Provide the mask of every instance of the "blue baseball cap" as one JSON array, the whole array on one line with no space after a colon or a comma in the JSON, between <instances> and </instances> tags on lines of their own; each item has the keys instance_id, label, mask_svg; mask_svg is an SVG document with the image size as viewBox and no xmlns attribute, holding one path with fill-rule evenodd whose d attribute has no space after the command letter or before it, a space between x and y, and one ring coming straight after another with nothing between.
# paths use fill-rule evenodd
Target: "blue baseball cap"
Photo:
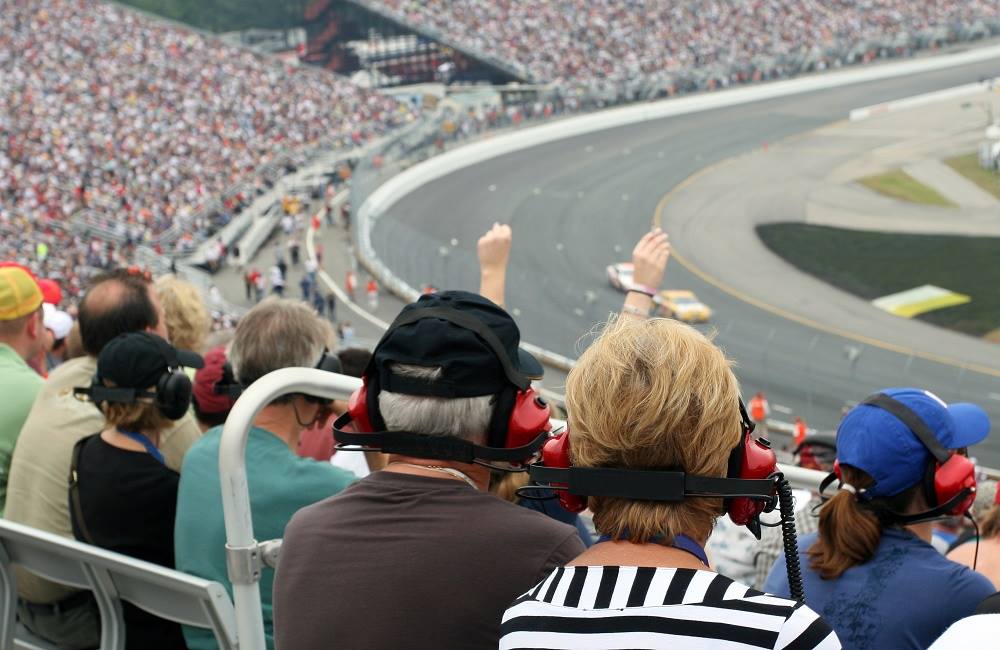
<instances>
[{"instance_id":1,"label":"blue baseball cap","mask_svg":"<svg viewBox=\"0 0 1000 650\"><path fill-rule=\"evenodd\" d=\"M841 465L849 465L864 471L874 479L876 483L866 491L874 497L895 495L921 482L932 454L907 425L890 412L878 406L862 403L850 411L842 420L837 431L837 457ZM986 438L990 430L990 421L986 412L979 406L969 403L948 404L929 391L915 388L890 388L879 391L903 404L919 417L945 449L957 449L972 446Z\"/></svg>"}]
</instances>

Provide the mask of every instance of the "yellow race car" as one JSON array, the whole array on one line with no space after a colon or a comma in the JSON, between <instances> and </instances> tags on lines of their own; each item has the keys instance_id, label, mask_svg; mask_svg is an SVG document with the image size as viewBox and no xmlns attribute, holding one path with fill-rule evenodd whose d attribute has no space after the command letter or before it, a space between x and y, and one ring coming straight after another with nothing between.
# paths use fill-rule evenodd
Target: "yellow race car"
<instances>
[{"instance_id":1,"label":"yellow race car","mask_svg":"<svg viewBox=\"0 0 1000 650\"><path fill-rule=\"evenodd\" d=\"M655 301L657 305L657 312L659 316L677 319L689 323L707 322L712 317L712 311L708 306L701 302L693 292L688 290L661 290Z\"/></svg>"}]
</instances>

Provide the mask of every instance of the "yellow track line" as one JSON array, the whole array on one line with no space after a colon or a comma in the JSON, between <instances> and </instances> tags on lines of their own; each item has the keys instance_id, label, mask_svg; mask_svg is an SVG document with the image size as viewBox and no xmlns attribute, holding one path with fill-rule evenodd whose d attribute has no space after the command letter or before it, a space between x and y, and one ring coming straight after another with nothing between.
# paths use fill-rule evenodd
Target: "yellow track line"
<instances>
[{"instance_id":1,"label":"yellow track line","mask_svg":"<svg viewBox=\"0 0 1000 650\"><path fill-rule=\"evenodd\" d=\"M740 300L779 317L822 332L904 355L908 355L938 363L972 371L993 377L1000 377L1000 370L977 364L967 364L952 358L906 347L858 334L807 318L753 297L710 275L696 266L672 247L671 255L680 265L703 281ZM662 197L655 208L652 220L652 227L660 227L662 222L662 214L670 200L678 193L706 174L734 161L740 157L734 157L710 165L690 175Z\"/></svg>"}]
</instances>

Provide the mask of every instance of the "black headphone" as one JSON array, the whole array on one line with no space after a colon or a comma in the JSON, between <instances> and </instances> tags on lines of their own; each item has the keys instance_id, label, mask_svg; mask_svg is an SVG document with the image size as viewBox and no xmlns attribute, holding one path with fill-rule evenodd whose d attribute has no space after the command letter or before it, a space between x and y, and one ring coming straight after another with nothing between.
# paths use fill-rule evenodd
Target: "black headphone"
<instances>
[{"instance_id":1,"label":"black headphone","mask_svg":"<svg viewBox=\"0 0 1000 650\"><path fill-rule=\"evenodd\" d=\"M167 369L156 381L155 392L134 388L105 386L99 372L95 372L90 387L77 387L72 391L75 397L88 399L100 408L102 403L118 403L127 404L134 403L142 399L152 399L153 403L163 416L171 420L180 420L187 412L190 407L193 389L192 382L178 362L174 348L158 337L151 337L156 343L167 361Z\"/></svg>"},{"instance_id":2,"label":"black headphone","mask_svg":"<svg viewBox=\"0 0 1000 650\"><path fill-rule=\"evenodd\" d=\"M223 366L223 375L215 385L214 389L215 393L227 395L234 400L238 399L246 386L237 381L233 367L227 357L227 359ZM328 349L324 349L323 353L314 368L327 372L342 373L342 365L339 359L335 354L331 354ZM330 400L308 395L302 395L308 401L324 403Z\"/></svg>"}]
</instances>

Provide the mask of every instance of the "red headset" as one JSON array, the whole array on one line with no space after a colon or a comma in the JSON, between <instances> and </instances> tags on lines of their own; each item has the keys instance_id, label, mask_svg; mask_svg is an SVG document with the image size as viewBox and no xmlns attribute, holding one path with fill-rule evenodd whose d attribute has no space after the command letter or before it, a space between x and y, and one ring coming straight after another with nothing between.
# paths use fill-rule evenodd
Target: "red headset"
<instances>
[{"instance_id":1,"label":"red headset","mask_svg":"<svg viewBox=\"0 0 1000 650\"><path fill-rule=\"evenodd\" d=\"M405 454L421 458L483 463L504 463L517 468L536 457L551 430L549 405L531 387L530 380L514 370L506 351L483 323L443 309L425 309L401 314L388 330L386 336L395 328L425 318L439 318L476 332L492 351L503 367L509 383L496 395L485 446L452 437L428 435L402 431L388 431L379 409L378 396L380 392L378 369L374 368L378 345L363 378L363 385L349 397L347 412L335 421L333 430L338 449L346 449Z\"/></svg>"},{"instance_id":2,"label":"red headset","mask_svg":"<svg viewBox=\"0 0 1000 650\"><path fill-rule=\"evenodd\" d=\"M535 483L556 489L561 505L570 512L579 512L586 508L588 496L604 496L657 501L680 501L687 497L704 496L725 497L724 504L731 520L738 525L747 526L759 539L760 535L759 515L774 508L777 502L777 488L774 476L777 470L776 457L767 440L753 438L754 425L740 400L739 405L742 423L742 438L729 455L727 478L693 476L680 471L643 470L608 468L575 468L571 463L569 430L547 440L542 450L542 464L529 466L529 472Z\"/></svg>"},{"instance_id":3,"label":"red headset","mask_svg":"<svg viewBox=\"0 0 1000 650\"><path fill-rule=\"evenodd\" d=\"M918 414L901 402L883 393L877 393L861 403L878 407L892 414L911 430L933 457L934 462L929 463L922 481L925 497L932 508L928 512L911 515L896 515L899 520L917 521L944 515L961 516L970 509L975 499L976 491L975 465L969 458L944 448L932 431ZM834 474L838 480L842 481L840 464L838 460L834 466Z\"/></svg>"}]
</instances>

